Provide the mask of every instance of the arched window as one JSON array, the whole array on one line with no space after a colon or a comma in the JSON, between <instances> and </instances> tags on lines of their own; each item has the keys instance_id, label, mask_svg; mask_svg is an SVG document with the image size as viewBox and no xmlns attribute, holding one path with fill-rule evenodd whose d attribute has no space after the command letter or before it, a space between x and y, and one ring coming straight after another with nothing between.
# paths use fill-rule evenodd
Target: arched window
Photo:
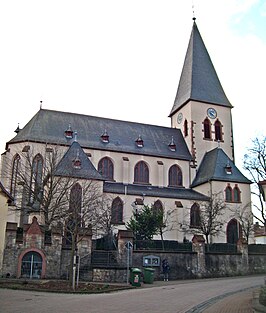
<instances>
[{"instance_id":1,"label":"arched window","mask_svg":"<svg viewBox=\"0 0 266 313\"><path fill-rule=\"evenodd\" d=\"M18 177L20 169L20 163L21 159L19 155L17 154L16 154L13 160L11 182L10 192L12 196L14 199L16 198L17 190Z\"/></svg>"},{"instance_id":2,"label":"arched window","mask_svg":"<svg viewBox=\"0 0 266 313\"><path fill-rule=\"evenodd\" d=\"M241 226L237 220L236 219L231 219L227 225L227 231L226 229L227 238L227 243L234 244L236 244L240 237L241 237L240 234L242 233Z\"/></svg>"},{"instance_id":3,"label":"arched window","mask_svg":"<svg viewBox=\"0 0 266 313\"><path fill-rule=\"evenodd\" d=\"M71 215L76 219L79 215L79 218L81 214L82 200L82 188L79 183L77 183L71 188L70 193L69 209L70 215Z\"/></svg>"},{"instance_id":4,"label":"arched window","mask_svg":"<svg viewBox=\"0 0 266 313\"><path fill-rule=\"evenodd\" d=\"M160 215L160 220L162 224L163 222L163 211L164 213L162 202L160 200L156 200L153 205L152 208L153 213L158 215L159 217Z\"/></svg>"},{"instance_id":5,"label":"arched window","mask_svg":"<svg viewBox=\"0 0 266 313\"><path fill-rule=\"evenodd\" d=\"M235 186L233 190L233 202L241 202L240 193L240 188L239 190L238 186Z\"/></svg>"},{"instance_id":6,"label":"arched window","mask_svg":"<svg viewBox=\"0 0 266 313\"><path fill-rule=\"evenodd\" d=\"M75 234L75 228L76 226L80 227L84 227L85 226L82 220L81 207L82 209L82 188L79 183L77 183L71 188L69 198L69 213L67 221L65 227L65 231L64 240L63 244L66 246L70 246L72 242L73 234Z\"/></svg>"},{"instance_id":7,"label":"arched window","mask_svg":"<svg viewBox=\"0 0 266 313\"><path fill-rule=\"evenodd\" d=\"M229 186L227 186L225 190L225 200L228 202L232 202L233 198L232 200L232 188Z\"/></svg>"},{"instance_id":8,"label":"arched window","mask_svg":"<svg viewBox=\"0 0 266 313\"><path fill-rule=\"evenodd\" d=\"M36 278L40 279L42 276L42 262L43 264L42 256L38 253L34 251L30 251L24 255L21 264L21 277L26 278Z\"/></svg>"},{"instance_id":9,"label":"arched window","mask_svg":"<svg viewBox=\"0 0 266 313\"><path fill-rule=\"evenodd\" d=\"M209 119L207 118L206 118L203 123L204 131L204 139L211 139L211 123Z\"/></svg>"},{"instance_id":10,"label":"arched window","mask_svg":"<svg viewBox=\"0 0 266 313\"><path fill-rule=\"evenodd\" d=\"M148 184L149 182L149 170L147 164L143 161L141 161L137 163L134 169L134 182L137 183L141 183Z\"/></svg>"},{"instance_id":11,"label":"arched window","mask_svg":"<svg viewBox=\"0 0 266 313\"><path fill-rule=\"evenodd\" d=\"M98 164L98 170L102 175L105 179L112 180L113 180L114 170L113 162L112 162L110 158L106 157L105 157L101 159Z\"/></svg>"},{"instance_id":12,"label":"arched window","mask_svg":"<svg viewBox=\"0 0 266 313\"><path fill-rule=\"evenodd\" d=\"M185 118L184 125L184 135L185 137L188 136L188 123L186 119Z\"/></svg>"},{"instance_id":13,"label":"arched window","mask_svg":"<svg viewBox=\"0 0 266 313\"><path fill-rule=\"evenodd\" d=\"M218 120L217 119L214 125L215 129L215 140L217 141L221 141L223 140L222 135L222 126L220 121Z\"/></svg>"},{"instance_id":14,"label":"arched window","mask_svg":"<svg viewBox=\"0 0 266 313\"><path fill-rule=\"evenodd\" d=\"M200 206L196 203L194 203L191 208L190 213L190 227L196 228L200 227Z\"/></svg>"},{"instance_id":15,"label":"arched window","mask_svg":"<svg viewBox=\"0 0 266 313\"><path fill-rule=\"evenodd\" d=\"M122 200L118 197L113 200L111 210L111 223L114 224L119 224L123 223L123 204Z\"/></svg>"},{"instance_id":16,"label":"arched window","mask_svg":"<svg viewBox=\"0 0 266 313\"><path fill-rule=\"evenodd\" d=\"M152 208L153 212L158 213L162 213L163 211L163 206L161 201L160 200L156 200L153 205Z\"/></svg>"},{"instance_id":17,"label":"arched window","mask_svg":"<svg viewBox=\"0 0 266 313\"><path fill-rule=\"evenodd\" d=\"M35 204L37 209L38 208L42 195L42 185L43 165L43 160L42 155L38 154L34 157L33 161L32 166L30 194L30 202Z\"/></svg>"},{"instance_id":18,"label":"arched window","mask_svg":"<svg viewBox=\"0 0 266 313\"><path fill-rule=\"evenodd\" d=\"M182 186L182 172L179 166L178 165L174 165L170 167L169 172L169 186L177 187L178 186Z\"/></svg>"}]
</instances>

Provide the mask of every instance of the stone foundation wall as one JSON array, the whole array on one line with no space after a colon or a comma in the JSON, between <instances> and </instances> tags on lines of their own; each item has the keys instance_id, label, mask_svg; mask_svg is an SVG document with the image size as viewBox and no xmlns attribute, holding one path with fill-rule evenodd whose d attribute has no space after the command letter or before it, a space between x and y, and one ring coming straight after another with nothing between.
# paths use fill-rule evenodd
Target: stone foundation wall
<instances>
[{"instance_id":1,"label":"stone foundation wall","mask_svg":"<svg viewBox=\"0 0 266 313\"><path fill-rule=\"evenodd\" d=\"M113 282L126 283L127 279L127 268L117 269L118 268L112 269L94 268L93 271L92 276L93 274L93 281L98 282Z\"/></svg>"}]
</instances>

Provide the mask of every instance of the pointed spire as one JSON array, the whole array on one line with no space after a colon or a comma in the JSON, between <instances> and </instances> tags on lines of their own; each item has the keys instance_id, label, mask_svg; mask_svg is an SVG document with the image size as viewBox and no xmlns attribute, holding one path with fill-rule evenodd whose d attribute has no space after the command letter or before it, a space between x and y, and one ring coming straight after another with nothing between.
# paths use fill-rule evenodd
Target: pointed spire
<instances>
[{"instance_id":1,"label":"pointed spire","mask_svg":"<svg viewBox=\"0 0 266 313\"><path fill-rule=\"evenodd\" d=\"M225 94L209 55L201 36L194 18L193 16L193 26L182 71L176 96L174 104L170 114L171 117L173 114L190 100L221 105L221 106L232 107Z\"/></svg>"},{"instance_id":2,"label":"pointed spire","mask_svg":"<svg viewBox=\"0 0 266 313\"><path fill-rule=\"evenodd\" d=\"M18 134L20 131L19 122L18 125L15 131L14 132Z\"/></svg>"}]
</instances>

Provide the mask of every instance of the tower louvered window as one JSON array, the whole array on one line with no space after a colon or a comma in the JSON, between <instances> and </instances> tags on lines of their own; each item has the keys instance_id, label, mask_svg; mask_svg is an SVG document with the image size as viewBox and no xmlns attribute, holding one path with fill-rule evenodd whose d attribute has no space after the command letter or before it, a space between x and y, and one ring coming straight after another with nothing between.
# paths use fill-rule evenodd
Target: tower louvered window
<instances>
[{"instance_id":1,"label":"tower louvered window","mask_svg":"<svg viewBox=\"0 0 266 313\"><path fill-rule=\"evenodd\" d=\"M217 141L221 141L223 140L222 133L222 126L220 121L218 120L217 120L214 125L215 127L215 140Z\"/></svg>"},{"instance_id":2,"label":"tower louvered window","mask_svg":"<svg viewBox=\"0 0 266 313\"><path fill-rule=\"evenodd\" d=\"M206 118L203 123L204 131L204 139L211 139L211 123L209 119L207 118Z\"/></svg>"}]
</instances>

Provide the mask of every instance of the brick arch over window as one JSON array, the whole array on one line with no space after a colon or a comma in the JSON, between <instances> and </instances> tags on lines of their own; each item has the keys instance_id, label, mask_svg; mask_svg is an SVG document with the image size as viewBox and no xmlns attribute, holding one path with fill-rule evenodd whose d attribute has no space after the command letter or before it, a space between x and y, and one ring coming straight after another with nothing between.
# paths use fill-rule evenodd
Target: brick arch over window
<instances>
[{"instance_id":1,"label":"brick arch over window","mask_svg":"<svg viewBox=\"0 0 266 313\"><path fill-rule=\"evenodd\" d=\"M12 170L11 177L11 181L10 192L12 196L15 200L16 197L17 191L18 178L19 176L20 168L21 158L19 154L16 154L13 159Z\"/></svg>"},{"instance_id":2,"label":"brick arch over window","mask_svg":"<svg viewBox=\"0 0 266 313\"><path fill-rule=\"evenodd\" d=\"M123 203L120 197L116 197L112 202L111 211L111 223L114 224L119 224L123 223Z\"/></svg>"},{"instance_id":3,"label":"brick arch over window","mask_svg":"<svg viewBox=\"0 0 266 313\"><path fill-rule=\"evenodd\" d=\"M101 159L98 164L98 170L102 175L105 179L112 180L114 180L114 166L112 161L109 157L105 157Z\"/></svg>"},{"instance_id":4,"label":"brick arch over window","mask_svg":"<svg viewBox=\"0 0 266 313\"><path fill-rule=\"evenodd\" d=\"M134 183L149 184L149 170L148 166L144 161L140 161L135 165L134 172Z\"/></svg>"},{"instance_id":5,"label":"brick arch over window","mask_svg":"<svg viewBox=\"0 0 266 313\"><path fill-rule=\"evenodd\" d=\"M201 227L200 226L200 207L198 203L194 203L191 208L190 213L190 227L195 228Z\"/></svg>"},{"instance_id":6,"label":"brick arch over window","mask_svg":"<svg viewBox=\"0 0 266 313\"><path fill-rule=\"evenodd\" d=\"M218 120L216 120L214 124L215 132L215 140L217 141L221 141L223 140L222 125L220 121Z\"/></svg>"},{"instance_id":7,"label":"brick arch over window","mask_svg":"<svg viewBox=\"0 0 266 313\"><path fill-rule=\"evenodd\" d=\"M207 118L206 117L203 123L204 139L211 139L211 123L209 119Z\"/></svg>"},{"instance_id":8,"label":"brick arch over window","mask_svg":"<svg viewBox=\"0 0 266 313\"><path fill-rule=\"evenodd\" d=\"M183 184L183 177L181 168L177 165L176 164L172 166L171 166L169 170L168 178L168 182L169 186L175 187L182 186Z\"/></svg>"}]
</instances>

